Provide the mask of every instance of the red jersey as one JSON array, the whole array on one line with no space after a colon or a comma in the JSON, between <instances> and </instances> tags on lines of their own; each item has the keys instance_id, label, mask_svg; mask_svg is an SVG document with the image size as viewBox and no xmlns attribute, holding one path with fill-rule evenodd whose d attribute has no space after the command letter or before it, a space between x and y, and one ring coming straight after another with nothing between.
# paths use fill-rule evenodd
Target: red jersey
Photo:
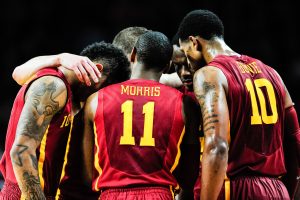
<instances>
[{"instance_id":1,"label":"red jersey","mask_svg":"<svg viewBox=\"0 0 300 200\"><path fill-rule=\"evenodd\" d=\"M98 105L94 119L95 123L95 171L93 179L93 189L97 191L103 188L111 187L142 186L152 185L170 187L178 187L177 182L172 174L178 163L180 156L180 146L184 132L184 123L182 113L182 100L183 94L175 89L151 80L144 80L134 79L117 84L101 89L98 93Z\"/></svg>"},{"instance_id":2,"label":"red jersey","mask_svg":"<svg viewBox=\"0 0 300 200\"><path fill-rule=\"evenodd\" d=\"M92 200L96 200L99 198L100 194L94 191L89 187L83 183L82 179L83 175L83 165L81 156L82 152L80 147L83 139L83 108L76 115L73 119L73 126L69 142L68 142L66 151L65 156L65 164L62 171L61 180L59 185L59 189L56 195L56 199L70 199L74 200L79 199Z\"/></svg>"},{"instance_id":3,"label":"red jersey","mask_svg":"<svg viewBox=\"0 0 300 200\"><path fill-rule=\"evenodd\" d=\"M49 75L61 78L64 82L67 88L68 99L64 109L55 115L53 117L45 133L40 145L36 152L38 161L38 169L41 186L46 196L53 196L54 198L59 183L64 160L66 146L71 128L72 117L71 110L72 110L71 91L70 87L62 72L55 68L48 68L38 71L34 80L43 76ZM30 85L31 84L25 84L19 91L14 102L8 126L5 145L5 151L0 163L0 168L5 180L9 180L10 182L17 183L13 170L12 163L10 156L10 151L14 142L18 122L25 102L24 100L25 94Z\"/></svg>"},{"instance_id":4,"label":"red jersey","mask_svg":"<svg viewBox=\"0 0 300 200\"><path fill-rule=\"evenodd\" d=\"M198 176L194 186L194 198L195 200L200 199L201 181L201 172L202 174L201 167L201 161L203 153L204 147L204 137L201 125L200 125L199 129L200 143L200 157L199 176ZM181 86L178 90L182 92L185 95L191 97L198 105L198 101L196 97L194 92L193 91L189 91L185 86Z\"/></svg>"},{"instance_id":5,"label":"red jersey","mask_svg":"<svg viewBox=\"0 0 300 200\"><path fill-rule=\"evenodd\" d=\"M177 89L180 91L185 95L191 97L198 105L198 101L193 91L189 91L185 86L181 86L181 87Z\"/></svg>"},{"instance_id":6,"label":"red jersey","mask_svg":"<svg viewBox=\"0 0 300 200\"><path fill-rule=\"evenodd\" d=\"M227 174L229 178L236 176L245 175L279 176L286 173L283 150L283 124L285 108L284 107L285 91L281 80L275 70L256 59L244 55L240 56L224 56L222 55L217 57L207 65L214 66L222 70L227 79L228 87L227 101L229 110L230 122L230 136L231 140L229 149L229 153Z\"/></svg>"}]
</instances>

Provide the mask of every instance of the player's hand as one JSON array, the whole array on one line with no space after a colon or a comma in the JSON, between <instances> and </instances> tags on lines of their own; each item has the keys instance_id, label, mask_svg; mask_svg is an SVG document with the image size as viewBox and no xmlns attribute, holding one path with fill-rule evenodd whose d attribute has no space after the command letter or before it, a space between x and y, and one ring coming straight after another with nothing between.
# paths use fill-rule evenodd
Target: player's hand
<instances>
[{"instance_id":1,"label":"player's hand","mask_svg":"<svg viewBox=\"0 0 300 200\"><path fill-rule=\"evenodd\" d=\"M99 82L99 78L101 77L101 74L99 70L95 64L87 57L68 53L61 53L63 54L59 54L59 61L62 66L68 69L73 70L76 75L81 82L85 82L90 87L91 83L90 76L95 83Z\"/></svg>"}]
</instances>

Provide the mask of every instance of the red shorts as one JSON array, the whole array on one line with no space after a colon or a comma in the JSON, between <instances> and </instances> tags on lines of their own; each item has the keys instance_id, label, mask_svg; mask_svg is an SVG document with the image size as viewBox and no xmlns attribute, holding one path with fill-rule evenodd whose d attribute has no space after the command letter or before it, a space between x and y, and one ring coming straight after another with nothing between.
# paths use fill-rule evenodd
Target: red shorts
<instances>
[{"instance_id":1,"label":"red shorts","mask_svg":"<svg viewBox=\"0 0 300 200\"><path fill-rule=\"evenodd\" d=\"M21 192L17 183L14 183L8 180L5 180L3 187L0 193L0 200L20 200L21 196Z\"/></svg>"},{"instance_id":2,"label":"red shorts","mask_svg":"<svg viewBox=\"0 0 300 200\"><path fill-rule=\"evenodd\" d=\"M139 187L137 188L132 188L112 189L108 189L102 192L99 199L104 200L159 200L174 200L174 198L170 189L165 188L161 187Z\"/></svg>"},{"instance_id":3,"label":"red shorts","mask_svg":"<svg viewBox=\"0 0 300 200\"><path fill-rule=\"evenodd\" d=\"M246 177L240 177L230 180L231 184L230 197L231 200L239 200L243 199L252 200L290 200L290 198L287 190L283 183L277 178L262 177L254 176L253 177L249 176L244 176Z\"/></svg>"},{"instance_id":4,"label":"red shorts","mask_svg":"<svg viewBox=\"0 0 300 200\"><path fill-rule=\"evenodd\" d=\"M17 183L14 183L6 179L4 183L3 187L0 193L0 200L20 200L21 198L21 191ZM55 200L55 197L51 197L49 196L45 198L48 200Z\"/></svg>"}]
</instances>

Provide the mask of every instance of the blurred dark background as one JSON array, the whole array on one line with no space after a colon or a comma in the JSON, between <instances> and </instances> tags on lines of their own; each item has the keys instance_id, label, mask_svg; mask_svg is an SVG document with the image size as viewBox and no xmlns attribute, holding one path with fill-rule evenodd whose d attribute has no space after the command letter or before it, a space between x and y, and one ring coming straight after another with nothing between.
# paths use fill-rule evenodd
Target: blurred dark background
<instances>
[{"instance_id":1,"label":"blurred dark background","mask_svg":"<svg viewBox=\"0 0 300 200\"><path fill-rule=\"evenodd\" d=\"M296 105L296 109L300 114L300 96L297 91L300 85L296 82L300 79L300 60L298 48L300 44L300 37L299 25L300 13L296 3L285 1L243 1L233 0L229 1L200 0L194 1L188 0L180 1L162 0L140 1L136 0L126 1L117 0L103 1L51 1L47 0L41 1L34 1L30 0L22 1L1 1L0 12L1 31L0 78L1 83L0 108L0 151L3 150L8 121L14 98L19 88L11 77L14 68L35 56L55 54L66 52L77 54L87 45L96 41L102 41L111 42L114 36L121 30L129 26L143 26L150 29L164 32L170 39L175 34L179 23L186 13L194 9L209 9L215 12L223 21L225 28L225 40L232 49L242 54L246 54L260 59L277 70L282 77Z\"/></svg>"}]
</instances>

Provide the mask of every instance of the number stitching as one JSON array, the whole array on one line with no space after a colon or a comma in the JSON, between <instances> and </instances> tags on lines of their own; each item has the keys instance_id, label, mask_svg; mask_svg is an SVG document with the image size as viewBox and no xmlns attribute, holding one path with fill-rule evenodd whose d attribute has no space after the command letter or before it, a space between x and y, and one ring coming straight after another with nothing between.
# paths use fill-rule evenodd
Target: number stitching
<instances>
[{"instance_id":1,"label":"number stitching","mask_svg":"<svg viewBox=\"0 0 300 200\"><path fill-rule=\"evenodd\" d=\"M121 104L121 113L123 113L123 134L120 139L120 145L135 145L135 139L133 135L132 127L133 119L133 102L132 100L128 100ZM143 105L144 123L143 135L141 138L140 142L140 146L155 146L155 140L153 137L153 131L154 111L155 103L153 102L147 102L147 103Z\"/></svg>"},{"instance_id":2,"label":"number stitching","mask_svg":"<svg viewBox=\"0 0 300 200\"><path fill-rule=\"evenodd\" d=\"M247 89L250 94L251 104L252 110L251 123L252 125L265 123L266 124L274 124L276 123L278 119L277 104L274 89L270 81L266 79L262 78L260 79L255 79L254 81L254 85L253 83L250 79L246 79L245 84ZM265 87L270 104L271 112L272 110L272 115L268 115L267 113L266 104L266 100L262 90L261 87ZM257 96L258 98L259 103L261 110L260 108L261 113L259 113L258 105L257 100Z\"/></svg>"}]
</instances>

